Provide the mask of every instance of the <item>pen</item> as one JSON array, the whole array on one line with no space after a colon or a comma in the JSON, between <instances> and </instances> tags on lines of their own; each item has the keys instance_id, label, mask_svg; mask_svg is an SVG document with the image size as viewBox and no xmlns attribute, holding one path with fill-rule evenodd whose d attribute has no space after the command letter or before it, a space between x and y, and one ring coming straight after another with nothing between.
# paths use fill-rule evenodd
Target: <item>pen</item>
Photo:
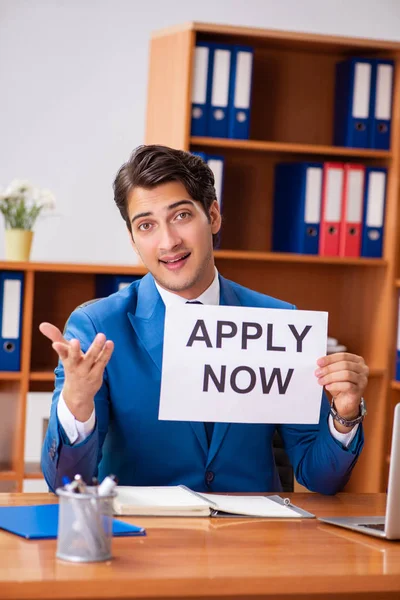
<instances>
[{"instance_id":1,"label":"pen","mask_svg":"<svg viewBox=\"0 0 400 600\"><path fill-rule=\"evenodd\" d=\"M114 475L110 475L105 477L105 478L102 482L98 487L98 495L101 496L105 496L109 495L116 486L118 482L118 478Z\"/></svg>"},{"instance_id":2,"label":"pen","mask_svg":"<svg viewBox=\"0 0 400 600\"><path fill-rule=\"evenodd\" d=\"M77 482L77 486L79 494L80 493L86 493L87 491L86 485L81 475L77 474L76 474L74 478L74 481Z\"/></svg>"},{"instance_id":3,"label":"pen","mask_svg":"<svg viewBox=\"0 0 400 600\"><path fill-rule=\"evenodd\" d=\"M64 479L63 477L64 488L66 491L71 492L79 493L79 485L78 481L70 481L66 476Z\"/></svg>"}]
</instances>

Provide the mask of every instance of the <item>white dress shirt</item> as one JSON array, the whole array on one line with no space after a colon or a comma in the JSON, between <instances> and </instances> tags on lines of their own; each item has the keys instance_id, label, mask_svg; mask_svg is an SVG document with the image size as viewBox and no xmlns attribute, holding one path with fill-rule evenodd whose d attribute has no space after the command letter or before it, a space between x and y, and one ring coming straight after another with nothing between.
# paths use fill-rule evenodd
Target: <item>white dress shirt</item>
<instances>
[{"instance_id":1,"label":"white dress shirt","mask_svg":"<svg viewBox=\"0 0 400 600\"><path fill-rule=\"evenodd\" d=\"M96 419L94 409L89 419L85 422L81 422L75 419L75 418L67 406L61 391L57 407L57 414L59 422L63 428L71 444L76 444L82 442L90 435L94 428ZM215 276L213 281L209 287L197 298L190 299L193 301L198 301L206 305L219 305L220 295L220 288L218 272L215 267ZM349 433L342 433L337 431L333 424L333 418L329 414L328 424L332 436L346 447L351 443L356 433L358 426L357 424ZM166 307L180 303L184 305L187 301L186 298L162 288L156 281L155 283L156 287Z\"/></svg>"}]
</instances>

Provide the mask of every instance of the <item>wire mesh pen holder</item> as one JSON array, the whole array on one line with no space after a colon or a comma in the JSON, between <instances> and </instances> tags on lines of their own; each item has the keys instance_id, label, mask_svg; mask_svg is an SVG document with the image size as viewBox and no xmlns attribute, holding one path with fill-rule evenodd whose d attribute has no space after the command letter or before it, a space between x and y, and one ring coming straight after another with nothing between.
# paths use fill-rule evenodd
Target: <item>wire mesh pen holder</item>
<instances>
[{"instance_id":1,"label":"wire mesh pen holder","mask_svg":"<svg viewBox=\"0 0 400 600\"><path fill-rule=\"evenodd\" d=\"M56 556L61 559L76 562L82 562L103 561L111 558L113 511L113 499L116 495L115 491L103 496L97 494L97 487L87 487L86 493L76 493L59 488L55 491L59 497L59 513L57 547Z\"/></svg>"}]
</instances>

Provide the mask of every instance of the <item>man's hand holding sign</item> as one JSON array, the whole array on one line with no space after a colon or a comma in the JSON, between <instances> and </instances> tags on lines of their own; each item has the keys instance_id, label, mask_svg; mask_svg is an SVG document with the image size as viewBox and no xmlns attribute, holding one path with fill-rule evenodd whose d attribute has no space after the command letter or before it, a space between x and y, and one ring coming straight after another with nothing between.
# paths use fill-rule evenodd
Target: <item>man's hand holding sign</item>
<instances>
[{"instance_id":1,"label":"man's hand holding sign","mask_svg":"<svg viewBox=\"0 0 400 600\"><path fill-rule=\"evenodd\" d=\"M335 408L338 414L346 420L351 421L357 418L360 414L360 402L364 391L367 385L369 370L363 358L353 354L347 353L339 353L323 357L317 361L318 367L314 374L318 377L318 383L326 389L332 396ZM337 430L344 433L348 432L352 428L344 426L334 419L334 425Z\"/></svg>"}]
</instances>

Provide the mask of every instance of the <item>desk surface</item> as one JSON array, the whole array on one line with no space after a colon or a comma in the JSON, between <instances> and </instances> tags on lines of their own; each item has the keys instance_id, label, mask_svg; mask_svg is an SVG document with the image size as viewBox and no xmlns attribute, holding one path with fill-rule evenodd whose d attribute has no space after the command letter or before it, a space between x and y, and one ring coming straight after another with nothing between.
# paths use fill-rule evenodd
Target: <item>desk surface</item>
<instances>
[{"instance_id":1,"label":"desk surface","mask_svg":"<svg viewBox=\"0 0 400 600\"><path fill-rule=\"evenodd\" d=\"M77 564L64 562L55 558L56 540L26 540L0 530L0 599L135 598L211 598L224 597L237 598L326 599L327 594L344 599L357 598L400 598L400 542L389 542L320 523L316 519L296 520L265 520L189 518L123 518L127 521L145 526L148 537L113 539L113 560L105 563ZM293 502L318 516L384 515L386 498L385 494L339 494L334 497L325 497L315 494L294 494ZM0 505L52 503L57 499L48 494L0 494Z\"/></svg>"}]
</instances>

